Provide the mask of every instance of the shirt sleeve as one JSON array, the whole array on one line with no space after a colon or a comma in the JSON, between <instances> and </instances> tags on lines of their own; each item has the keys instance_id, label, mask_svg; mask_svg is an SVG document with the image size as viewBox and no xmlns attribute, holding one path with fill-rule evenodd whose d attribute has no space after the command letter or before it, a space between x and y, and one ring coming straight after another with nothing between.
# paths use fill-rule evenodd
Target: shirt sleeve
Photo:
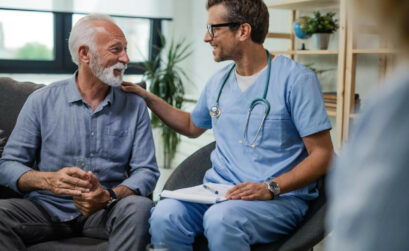
<instances>
[{"instance_id":1,"label":"shirt sleeve","mask_svg":"<svg viewBox=\"0 0 409 251\"><path fill-rule=\"evenodd\" d=\"M193 123L198 127L205 129L211 129L212 127L212 122L211 117L209 113L209 109L207 103L208 96L207 91L208 93L208 83L205 88L202 92L198 102L195 107L191 114L191 118ZM215 99L216 101L216 96Z\"/></svg>"},{"instance_id":2,"label":"shirt sleeve","mask_svg":"<svg viewBox=\"0 0 409 251\"><path fill-rule=\"evenodd\" d=\"M157 165L155 154L155 150L152 133L150 120L146 105L144 102L139 103L140 115L138 119L136 131L133 145L132 154L129 165L130 166L129 173L129 177L120 184L126 186L134 192L143 196L149 195L153 190L159 177L159 171Z\"/></svg>"},{"instance_id":3,"label":"shirt sleeve","mask_svg":"<svg viewBox=\"0 0 409 251\"><path fill-rule=\"evenodd\" d=\"M16 192L21 194L18 188L17 182L24 173L31 170L36 158L36 155L40 147L41 142L40 125L38 115L38 111L36 108L36 101L35 96L31 95L27 100L23 106L18 117L17 121L12 133L9 138L0 161L0 184L10 188Z\"/></svg>"},{"instance_id":4,"label":"shirt sleeve","mask_svg":"<svg viewBox=\"0 0 409 251\"><path fill-rule=\"evenodd\" d=\"M293 121L301 137L303 137L325 130L333 128L332 127L327 115L318 79L315 73L311 71L306 71L296 75L294 83L290 88L290 91L288 97L287 102L291 115Z\"/></svg>"}]
</instances>

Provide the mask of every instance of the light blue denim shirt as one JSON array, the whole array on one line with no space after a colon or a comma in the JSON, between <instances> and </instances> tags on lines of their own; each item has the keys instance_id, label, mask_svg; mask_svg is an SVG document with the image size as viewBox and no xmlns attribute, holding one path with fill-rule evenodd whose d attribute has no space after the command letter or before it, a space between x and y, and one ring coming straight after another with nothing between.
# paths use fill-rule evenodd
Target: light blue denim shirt
<instances>
[{"instance_id":1,"label":"light blue denim shirt","mask_svg":"<svg viewBox=\"0 0 409 251\"><path fill-rule=\"evenodd\" d=\"M156 160L149 116L144 100L136 95L122 92L119 88L110 88L108 94L95 111L83 100L77 88L74 74L72 78L54 83L38 90L29 96L20 113L15 127L8 141L0 162L0 184L9 187L15 191L21 193L17 186L18 179L26 172L33 169L44 171L56 171L64 167L73 166L78 158L89 158L89 165L91 169L105 188L112 188L119 185L123 185L142 195L147 195L152 192L159 176ZM58 196L44 190L38 190L25 194L25 197L41 204L55 221L66 221L72 219L80 214L74 205L71 196Z\"/></svg>"}]
</instances>

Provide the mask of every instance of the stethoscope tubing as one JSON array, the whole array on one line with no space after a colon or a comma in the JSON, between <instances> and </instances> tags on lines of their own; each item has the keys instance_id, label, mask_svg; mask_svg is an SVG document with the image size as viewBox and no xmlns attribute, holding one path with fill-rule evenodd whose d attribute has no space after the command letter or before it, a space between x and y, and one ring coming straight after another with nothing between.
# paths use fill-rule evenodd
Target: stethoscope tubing
<instances>
[{"instance_id":1,"label":"stethoscope tubing","mask_svg":"<svg viewBox=\"0 0 409 251\"><path fill-rule=\"evenodd\" d=\"M260 132L264 124L266 118L270 111L270 103L266 98L268 90L269 83L271 70L271 58L270 53L266 50L268 62L267 77L264 90L263 97L254 99L250 104L247 117L244 131L243 136L243 140L240 140L239 143L245 145L250 146L254 149L256 147L255 143ZM251 113L255 106L260 103L263 103L265 106L265 113L262 121L259 127L253 140L249 143L247 138L248 130L248 126ZM219 101L224 87L227 81L236 65L233 65L228 72L219 90L216 100L216 104L210 108L210 116L217 118L221 115L221 110L219 106Z\"/></svg>"}]
</instances>

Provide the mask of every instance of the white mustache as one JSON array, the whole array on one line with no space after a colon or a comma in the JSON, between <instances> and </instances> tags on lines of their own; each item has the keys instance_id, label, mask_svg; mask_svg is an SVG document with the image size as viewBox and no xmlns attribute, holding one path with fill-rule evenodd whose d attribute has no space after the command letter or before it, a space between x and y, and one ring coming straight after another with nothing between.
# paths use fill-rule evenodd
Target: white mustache
<instances>
[{"instance_id":1,"label":"white mustache","mask_svg":"<svg viewBox=\"0 0 409 251\"><path fill-rule=\"evenodd\" d=\"M109 68L113 69L116 69L123 70L127 69L127 64L124 64L119 62L114 65Z\"/></svg>"}]
</instances>

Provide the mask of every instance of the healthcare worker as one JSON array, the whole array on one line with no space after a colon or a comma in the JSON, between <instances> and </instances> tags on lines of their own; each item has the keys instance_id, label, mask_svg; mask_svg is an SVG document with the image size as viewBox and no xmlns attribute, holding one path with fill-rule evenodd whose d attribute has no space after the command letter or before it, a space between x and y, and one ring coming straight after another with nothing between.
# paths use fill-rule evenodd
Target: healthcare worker
<instances>
[{"instance_id":1,"label":"healthcare worker","mask_svg":"<svg viewBox=\"0 0 409 251\"><path fill-rule=\"evenodd\" d=\"M237 251L250 250L250 245L275 241L290 233L301 223L308 208L308 202L318 196L315 181L326 172L333 150L329 132L331 126L326 113L317 77L314 72L283 56L272 57L262 46L268 30L269 16L265 3L261 0L208 0L207 5L208 12L207 31L204 40L212 46L215 61L233 60L233 63L223 68L211 77L202 93L194 111L190 114L172 107L156 96L128 83L123 84L123 90L136 93L145 99L149 108L174 130L189 137L197 137L208 129L212 129L216 140L216 149L211 153L212 168L208 170L203 181L235 185L227 194L227 201L211 205L185 202L172 199L161 200L153 211L150 220L150 231L153 243L164 242L174 251L192 250L192 244L196 235L204 233L208 240L210 250L233 250Z\"/></svg>"}]
</instances>

